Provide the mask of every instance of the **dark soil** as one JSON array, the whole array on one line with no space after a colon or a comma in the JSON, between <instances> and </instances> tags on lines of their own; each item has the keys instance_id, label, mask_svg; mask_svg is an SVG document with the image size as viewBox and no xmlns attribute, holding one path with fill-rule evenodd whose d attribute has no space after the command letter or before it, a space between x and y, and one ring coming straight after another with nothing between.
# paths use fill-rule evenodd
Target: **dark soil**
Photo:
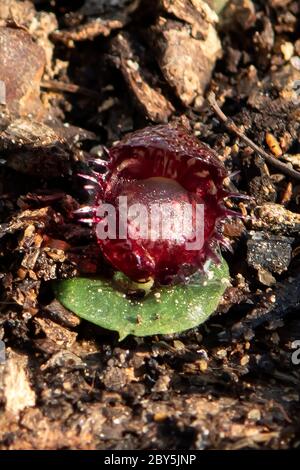
<instances>
[{"instance_id":1,"label":"dark soil","mask_svg":"<svg viewBox=\"0 0 300 470\"><path fill-rule=\"evenodd\" d=\"M5 345L6 359L0 366L0 449L282 449L300 447L299 399L300 371L293 342L300 339L300 245L299 180L279 171L222 125L204 98L213 90L222 109L249 138L295 170L300 170L300 3L295 0L230 0L216 25L214 13L204 14L202 1L188 0L57 1L4 0L0 6L0 273L1 291L0 314L0 339ZM179 120L216 151L230 173L237 172L230 184L232 189L253 197L245 202L233 198L226 204L249 218L227 220L223 230L233 250L222 252L230 267L231 283L217 312L203 326L181 334L165 337L129 338L119 343L116 335L79 319L53 299L52 280L102 272L104 264L90 229L77 221L72 212L91 198L77 174L88 169L89 157L98 155L127 132L149 124ZM208 1L212 7L226 2Z\"/></svg>"}]
</instances>

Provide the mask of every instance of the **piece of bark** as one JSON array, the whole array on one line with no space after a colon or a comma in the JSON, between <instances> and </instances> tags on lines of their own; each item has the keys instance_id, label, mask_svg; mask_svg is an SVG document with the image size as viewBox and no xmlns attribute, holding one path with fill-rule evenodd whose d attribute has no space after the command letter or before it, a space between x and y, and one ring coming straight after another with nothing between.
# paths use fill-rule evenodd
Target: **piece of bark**
<instances>
[{"instance_id":1,"label":"piece of bark","mask_svg":"<svg viewBox=\"0 0 300 470\"><path fill-rule=\"evenodd\" d=\"M42 372L47 369L56 367L60 369L64 368L68 370L78 370L86 368L86 365L80 357L68 350L60 349L52 355L50 359L45 363L41 367Z\"/></svg>"},{"instance_id":2,"label":"piece of bark","mask_svg":"<svg viewBox=\"0 0 300 470\"><path fill-rule=\"evenodd\" d=\"M26 408L35 406L36 396L34 391L31 386L28 376L28 357L17 353L10 349L9 348L6 352L7 359L5 364L0 372L1 383L0 388L3 386L3 397L5 404L5 410L8 414L15 415L19 415L20 412Z\"/></svg>"},{"instance_id":3,"label":"piece of bark","mask_svg":"<svg viewBox=\"0 0 300 470\"><path fill-rule=\"evenodd\" d=\"M57 57L53 61L54 44L50 39L50 35L58 28L58 23L55 14L50 12L40 11L41 12L36 12L34 18L30 24L28 29L30 33L35 39L37 44L43 48L45 54L46 60L44 79L47 75L50 79L56 74L59 67L60 61Z\"/></svg>"},{"instance_id":4,"label":"piece of bark","mask_svg":"<svg viewBox=\"0 0 300 470\"><path fill-rule=\"evenodd\" d=\"M69 328L74 328L80 324L80 318L67 309L55 299L51 303L44 307L44 311L49 317L63 326Z\"/></svg>"},{"instance_id":5,"label":"piece of bark","mask_svg":"<svg viewBox=\"0 0 300 470\"><path fill-rule=\"evenodd\" d=\"M27 0L24 0L21 2L17 0L1 0L0 9L0 26L6 26L9 22L24 26L27 29L34 18L35 14L35 9L31 1Z\"/></svg>"},{"instance_id":6,"label":"piece of bark","mask_svg":"<svg viewBox=\"0 0 300 470\"><path fill-rule=\"evenodd\" d=\"M114 62L121 71L130 89L134 96L138 106L146 116L154 122L167 122L169 117L174 111L172 104L166 99L157 86L151 84L151 75L150 71L145 69L142 64L142 59L138 56L128 35L121 33L113 40L112 46L113 58Z\"/></svg>"},{"instance_id":7,"label":"piece of bark","mask_svg":"<svg viewBox=\"0 0 300 470\"><path fill-rule=\"evenodd\" d=\"M49 39L49 35L58 28L58 23L54 13L43 11L36 11L32 1L26 0L1 0L0 9L0 26L15 25L29 32L35 40L37 44L43 48L46 58L46 71L50 77L53 75L54 69L52 60L54 45Z\"/></svg>"},{"instance_id":8,"label":"piece of bark","mask_svg":"<svg viewBox=\"0 0 300 470\"><path fill-rule=\"evenodd\" d=\"M40 288L41 282L37 280L29 279L27 278L20 282L16 282L13 288L12 292L11 297L18 305L22 306L23 313L33 317L38 311L38 299L37 299ZM10 300L10 297L7 299Z\"/></svg>"},{"instance_id":9,"label":"piece of bark","mask_svg":"<svg viewBox=\"0 0 300 470\"><path fill-rule=\"evenodd\" d=\"M217 59L221 57L222 50L221 45L215 26L218 20L217 16L204 1L196 0L186 0L175 3L162 1L168 13L178 17L181 21L170 20L160 16L150 30L150 40L154 47L159 65L166 80L173 88L177 95L186 106L193 105L198 108L202 103L202 97L209 82Z\"/></svg>"},{"instance_id":10,"label":"piece of bark","mask_svg":"<svg viewBox=\"0 0 300 470\"><path fill-rule=\"evenodd\" d=\"M34 42L29 33L22 29L18 29L9 27L0 27L0 79L5 85L6 105L9 111L14 114L23 116L29 114L38 118L42 118L44 111L40 98L40 83L45 65L45 57L44 50Z\"/></svg>"},{"instance_id":11,"label":"piece of bark","mask_svg":"<svg viewBox=\"0 0 300 470\"><path fill-rule=\"evenodd\" d=\"M57 121L46 123L38 122L28 118L19 118L12 121L8 121L5 126L3 125L0 131L0 151L13 150L27 146L31 148L39 148L64 144L72 145L85 140L97 140L97 136L93 132L71 125L64 125Z\"/></svg>"},{"instance_id":12,"label":"piece of bark","mask_svg":"<svg viewBox=\"0 0 300 470\"><path fill-rule=\"evenodd\" d=\"M4 129L0 133L0 150L14 150L17 148L24 148L24 146L29 146L33 148L43 147L63 142L63 140L53 129L46 125L28 118L20 118L14 120Z\"/></svg>"},{"instance_id":13,"label":"piece of bark","mask_svg":"<svg viewBox=\"0 0 300 470\"><path fill-rule=\"evenodd\" d=\"M85 24L79 26L75 29L70 31L65 30L57 31L53 32L52 37L53 41L59 41L63 42L66 46L72 46L74 41L80 41L91 40L98 36L102 35L106 37L110 34L112 30L116 29L120 29L124 24L119 20L102 20L101 18L97 18L89 21Z\"/></svg>"},{"instance_id":14,"label":"piece of bark","mask_svg":"<svg viewBox=\"0 0 300 470\"><path fill-rule=\"evenodd\" d=\"M70 169L70 151L69 146L62 137L47 125L25 118L19 118L9 124L0 134L0 150L5 152L6 164L15 170L23 173L46 178L58 177L68 173Z\"/></svg>"},{"instance_id":15,"label":"piece of bark","mask_svg":"<svg viewBox=\"0 0 300 470\"><path fill-rule=\"evenodd\" d=\"M120 29L126 25L130 18L130 14L136 10L139 4L139 0L122 0L118 2L96 1L96 2L92 0L84 2L83 6L76 13L78 14L78 18L84 18L83 23L76 26L69 30L65 29L56 31L52 34L52 39L63 42L66 46L72 46L74 42L87 40L91 40L98 36L108 37L113 30Z\"/></svg>"},{"instance_id":16,"label":"piece of bark","mask_svg":"<svg viewBox=\"0 0 300 470\"><path fill-rule=\"evenodd\" d=\"M8 223L4 223L0 225L0 238L8 234L13 234L21 230L25 231L29 225L33 225L37 228L43 231L44 230L63 223L63 219L61 215L56 212L50 207L44 207L39 209L33 210L26 210L20 213L17 213Z\"/></svg>"},{"instance_id":17,"label":"piece of bark","mask_svg":"<svg viewBox=\"0 0 300 470\"><path fill-rule=\"evenodd\" d=\"M160 0L160 4L163 12L173 15L178 19L192 26L192 36L195 38L206 38L209 33L210 25L218 22L218 18L217 16L207 3L202 0L178 0L175 2L172 0Z\"/></svg>"},{"instance_id":18,"label":"piece of bark","mask_svg":"<svg viewBox=\"0 0 300 470\"><path fill-rule=\"evenodd\" d=\"M77 333L70 330L56 323L49 319L37 317L35 317L34 321L37 328L42 330L45 334L47 338L57 344L58 348L70 348L74 343L76 341Z\"/></svg>"}]
</instances>

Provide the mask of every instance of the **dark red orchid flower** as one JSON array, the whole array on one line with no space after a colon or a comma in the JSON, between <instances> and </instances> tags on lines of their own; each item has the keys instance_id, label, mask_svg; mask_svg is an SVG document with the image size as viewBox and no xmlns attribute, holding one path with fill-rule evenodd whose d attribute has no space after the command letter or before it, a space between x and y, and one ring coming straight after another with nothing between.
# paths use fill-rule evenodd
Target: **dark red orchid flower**
<instances>
[{"instance_id":1,"label":"dark red orchid flower","mask_svg":"<svg viewBox=\"0 0 300 470\"><path fill-rule=\"evenodd\" d=\"M148 127L128 135L108 151L109 160L97 162L106 166L106 173L95 175L98 189L94 206L92 220L96 227L96 233L101 251L114 268L122 272L135 281L145 281L152 277L156 282L164 284L173 282L202 268L207 260L216 257L215 251L218 244L224 242L220 230L220 221L229 215L235 215L223 206L223 198L229 195L223 188L223 181L228 175L225 168L214 152L180 125L160 125L152 127ZM183 230L183 224L178 224L174 218L171 222L164 208L182 209L191 206L191 217L188 230ZM126 201L127 207L142 208L147 212L135 211L135 217L123 216L120 201ZM168 225L163 237L153 236L153 222ZM107 210L111 205L115 210L115 223L108 227ZM200 226L197 220L197 210L202 207ZM201 243L195 244L199 229L202 234ZM124 221L128 231L124 237ZM105 229L108 234L107 239L103 235ZM154 213L153 218L147 216ZM175 211L172 215L181 213ZM144 225L141 230L141 221Z\"/></svg>"}]
</instances>

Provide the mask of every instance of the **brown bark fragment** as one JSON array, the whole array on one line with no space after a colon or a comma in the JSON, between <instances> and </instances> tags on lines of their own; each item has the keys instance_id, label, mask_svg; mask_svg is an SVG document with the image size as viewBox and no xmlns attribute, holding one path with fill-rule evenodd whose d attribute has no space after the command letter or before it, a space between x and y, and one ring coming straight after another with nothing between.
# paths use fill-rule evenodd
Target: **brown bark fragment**
<instances>
[{"instance_id":1,"label":"brown bark fragment","mask_svg":"<svg viewBox=\"0 0 300 470\"><path fill-rule=\"evenodd\" d=\"M168 20L162 16L157 19L156 23L151 29L151 37L160 67L165 78L174 89L176 94L186 106L193 104L197 107L203 103L201 99L210 80L217 59L221 57L221 44L214 25L219 19L206 3L198 0L192 2L182 1L177 4L165 0L163 4L169 13L175 14L180 21Z\"/></svg>"},{"instance_id":2,"label":"brown bark fragment","mask_svg":"<svg viewBox=\"0 0 300 470\"><path fill-rule=\"evenodd\" d=\"M40 81L44 70L45 62L45 55L43 49L36 44L28 33L22 29L17 29L6 27L0 27L0 81L5 82L6 96L6 105L10 112L23 116L29 114L39 116L43 115L43 108L39 98L40 92Z\"/></svg>"},{"instance_id":3,"label":"brown bark fragment","mask_svg":"<svg viewBox=\"0 0 300 470\"><path fill-rule=\"evenodd\" d=\"M147 116L154 122L167 122L168 118L174 111L172 104L166 99L159 89L150 83L149 78L151 79L150 72L143 69L140 63L140 59L135 52L128 36L120 33L115 39L113 43L113 49L116 53L114 60L117 65L120 69L136 100L138 105ZM145 75L148 73L148 81Z\"/></svg>"}]
</instances>

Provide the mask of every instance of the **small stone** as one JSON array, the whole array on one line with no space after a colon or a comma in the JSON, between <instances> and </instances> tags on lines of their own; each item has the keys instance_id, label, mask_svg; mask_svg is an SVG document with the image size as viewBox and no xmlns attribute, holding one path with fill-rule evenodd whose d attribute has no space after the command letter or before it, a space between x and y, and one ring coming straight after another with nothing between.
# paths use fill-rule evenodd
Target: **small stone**
<instances>
[{"instance_id":1,"label":"small stone","mask_svg":"<svg viewBox=\"0 0 300 470\"><path fill-rule=\"evenodd\" d=\"M290 60L290 61L292 65L295 69L300 70L300 57L298 56L293 56Z\"/></svg>"},{"instance_id":2,"label":"small stone","mask_svg":"<svg viewBox=\"0 0 300 470\"><path fill-rule=\"evenodd\" d=\"M247 258L248 264L259 271L263 270L280 274L286 270L290 264L292 253L292 244L294 240L293 238L281 236L273 236L265 234L261 232L250 232L250 237L247 243Z\"/></svg>"},{"instance_id":3,"label":"small stone","mask_svg":"<svg viewBox=\"0 0 300 470\"><path fill-rule=\"evenodd\" d=\"M281 48L280 48L285 60L288 61L290 60L294 53L294 45L290 42L284 42L281 46Z\"/></svg>"},{"instance_id":4,"label":"small stone","mask_svg":"<svg viewBox=\"0 0 300 470\"><path fill-rule=\"evenodd\" d=\"M135 61L130 60L132 59L128 59L127 62L127 64L132 70L137 71L139 70L139 64Z\"/></svg>"},{"instance_id":5,"label":"small stone","mask_svg":"<svg viewBox=\"0 0 300 470\"><path fill-rule=\"evenodd\" d=\"M152 386L152 391L155 392L163 392L168 391L171 379L169 376L165 375L160 375L160 376L153 387Z\"/></svg>"},{"instance_id":6,"label":"small stone","mask_svg":"<svg viewBox=\"0 0 300 470\"><path fill-rule=\"evenodd\" d=\"M261 418L261 413L259 409L253 409L248 412L247 417L250 420L255 421L259 421Z\"/></svg>"},{"instance_id":7,"label":"small stone","mask_svg":"<svg viewBox=\"0 0 300 470\"><path fill-rule=\"evenodd\" d=\"M185 346L183 342L182 344L182 342L178 340L174 340L173 344L174 344L175 349L180 350L185 350Z\"/></svg>"},{"instance_id":8,"label":"small stone","mask_svg":"<svg viewBox=\"0 0 300 470\"><path fill-rule=\"evenodd\" d=\"M272 343L276 344L277 346L280 342L280 338L277 332L276 331L272 333L271 338Z\"/></svg>"},{"instance_id":9,"label":"small stone","mask_svg":"<svg viewBox=\"0 0 300 470\"><path fill-rule=\"evenodd\" d=\"M206 372L207 368L208 368L208 364L206 360L205 359L201 359L198 361L198 365L201 372Z\"/></svg>"},{"instance_id":10,"label":"small stone","mask_svg":"<svg viewBox=\"0 0 300 470\"><path fill-rule=\"evenodd\" d=\"M244 355L241 359L240 361L240 365L243 366L247 365L249 363L250 357L248 355Z\"/></svg>"},{"instance_id":11,"label":"small stone","mask_svg":"<svg viewBox=\"0 0 300 470\"><path fill-rule=\"evenodd\" d=\"M276 280L274 276L268 271L264 269L259 269L258 272L258 278L261 283L267 286L270 286L275 284L276 282Z\"/></svg>"},{"instance_id":12,"label":"small stone","mask_svg":"<svg viewBox=\"0 0 300 470\"><path fill-rule=\"evenodd\" d=\"M221 349L217 351L217 356L222 359L226 357L227 355L227 350L225 349Z\"/></svg>"}]
</instances>

